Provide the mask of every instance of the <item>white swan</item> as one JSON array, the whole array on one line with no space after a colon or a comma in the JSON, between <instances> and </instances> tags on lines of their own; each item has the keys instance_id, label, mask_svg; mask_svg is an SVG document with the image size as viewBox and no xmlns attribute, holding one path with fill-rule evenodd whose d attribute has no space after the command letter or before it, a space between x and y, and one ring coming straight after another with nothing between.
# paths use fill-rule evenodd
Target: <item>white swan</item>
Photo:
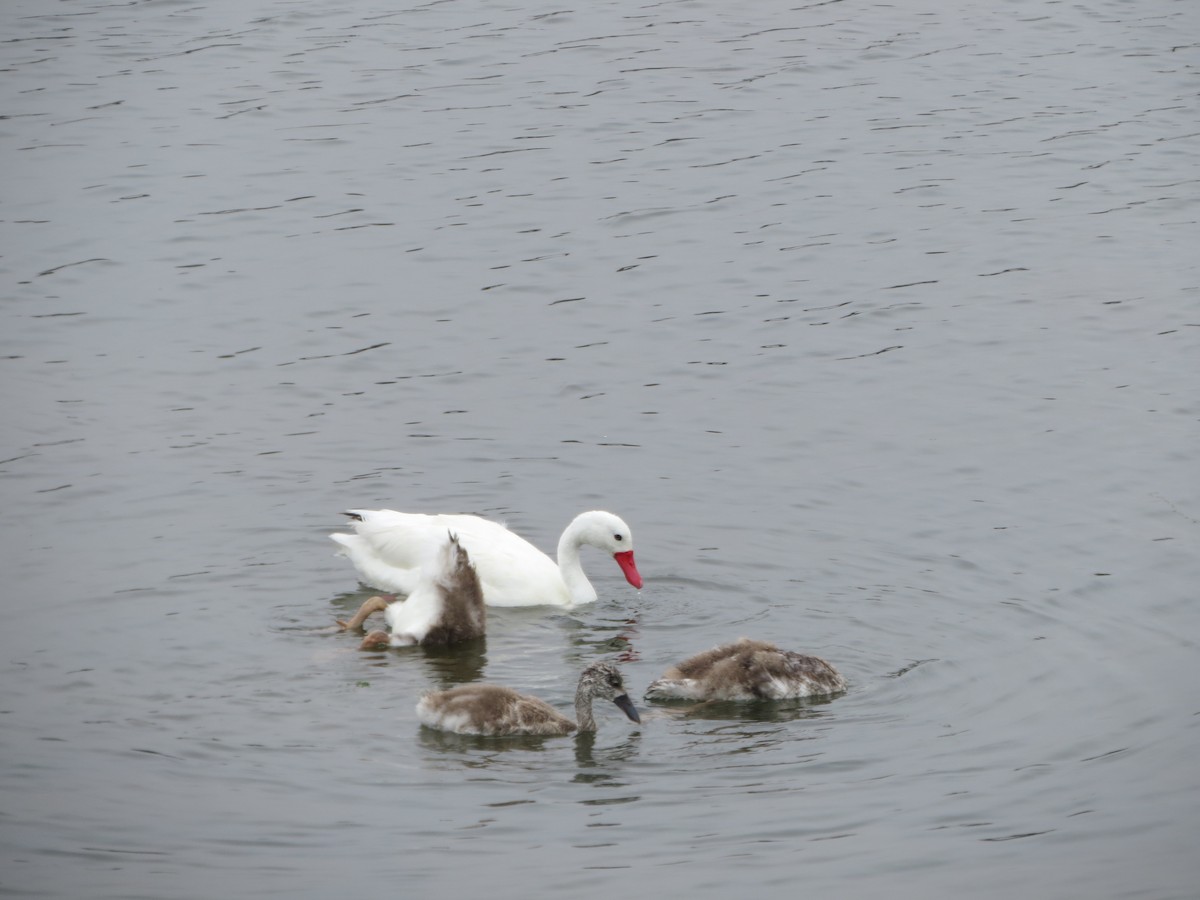
<instances>
[{"instance_id":1,"label":"white swan","mask_svg":"<svg viewBox=\"0 0 1200 900\"><path fill-rule=\"evenodd\" d=\"M727 700L779 700L838 694L847 690L846 680L829 663L817 657L781 650L773 644L742 637L738 641L705 651L669 668L660 679L651 683L645 694L646 699Z\"/></svg>"},{"instance_id":2,"label":"white swan","mask_svg":"<svg viewBox=\"0 0 1200 900\"><path fill-rule=\"evenodd\" d=\"M577 721L573 721L537 697L521 694L507 687L487 684L464 685L442 691L429 692L422 696L416 707L418 717L425 726L449 732L490 736L521 735L563 736L577 730L581 733L596 731L596 725L592 709L593 698L609 699L621 709L632 722L640 723L640 716L629 697L620 672L614 665L601 662L592 664L583 671L578 684L575 701Z\"/></svg>"},{"instance_id":3,"label":"white swan","mask_svg":"<svg viewBox=\"0 0 1200 900\"><path fill-rule=\"evenodd\" d=\"M567 607L595 601L598 595L581 568L579 550L586 543L613 555L629 583L638 589L643 585L634 560L632 535L627 524L613 513L594 511L581 513L566 528L558 541L557 562L499 523L471 515L417 514L385 510L348 510L355 534L336 533L329 536L341 546L339 552L350 559L364 583L380 590L410 594L418 582L420 564L432 545L443 540L447 530L454 532L468 552L478 574L486 604L498 606L556 605Z\"/></svg>"},{"instance_id":4,"label":"white swan","mask_svg":"<svg viewBox=\"0 0 1200 900\"><path fill-rule=\"evenodd\" d=\"M419 580L411 594L404 600L389 601L381 597L369 598L349 622L337 622L344 630L360 630L365 619L374 612L384 611L391 632L373 631L363 639L360 649L380 649L418 644L429 646L454 644L484 637L486 624L486 609L477 573L459 539L452 532L421 566Z\"/></svg>"}]
</instances>

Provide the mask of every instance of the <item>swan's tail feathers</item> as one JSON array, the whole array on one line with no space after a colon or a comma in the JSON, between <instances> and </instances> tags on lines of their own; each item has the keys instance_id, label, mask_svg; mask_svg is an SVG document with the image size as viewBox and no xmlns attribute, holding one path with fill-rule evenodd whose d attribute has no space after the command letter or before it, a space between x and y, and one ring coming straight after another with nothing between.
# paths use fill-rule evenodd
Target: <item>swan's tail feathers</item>
<instances>
[{"instance_id":1,"label":"swan's tail feathers","mask_svg":"<svg viewBox=\"0 0 1200 900\"><path fill-rule=\"evenodd\" d=\"M364 584L379 590L407 595L412 593L420 579L420 568L405 568L391 564L381 559L369 540L358 534L332 533L328 537L338 545L335 554L349 559L356 570L360 581Z\"/></svg>"}]
</instances>

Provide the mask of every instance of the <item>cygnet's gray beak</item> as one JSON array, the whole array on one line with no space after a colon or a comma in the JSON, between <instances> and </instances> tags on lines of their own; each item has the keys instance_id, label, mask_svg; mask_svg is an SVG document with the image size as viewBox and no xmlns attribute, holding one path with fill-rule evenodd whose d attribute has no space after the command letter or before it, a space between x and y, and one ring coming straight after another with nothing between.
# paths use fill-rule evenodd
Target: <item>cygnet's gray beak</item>
<instances>
[{"instance_id":1,"label":"cygnet's gray beak","mask_svg":"<svg viewBox=\"0 0 1200 900\"><path fill-rule=\"evenodd\" d=\"M614 704L624 712L631 721L641 724L640 715L627 694L623 694L613 699Z\"/></svg>"}]
</instances>

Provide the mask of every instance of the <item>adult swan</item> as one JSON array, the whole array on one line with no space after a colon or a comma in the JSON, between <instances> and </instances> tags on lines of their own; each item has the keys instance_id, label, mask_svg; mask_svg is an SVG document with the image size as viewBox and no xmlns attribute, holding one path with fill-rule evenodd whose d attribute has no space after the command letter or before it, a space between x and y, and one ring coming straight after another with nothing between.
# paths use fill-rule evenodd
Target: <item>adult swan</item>
<instances>
[{"instance_id":1,"label":"adult swan","mask_svg":"<svg viewBox=\"0 0 1200 900\"><path fill-rule=\"evenodd\" d=\"M364 584L380 590L409 594L417 585L422 563L437 545L444 543L448 531L455 533L477 570L486 605L498 606L557 605L567 607L595 601L598 595L582 570L579 552L583 544L594 546L612 555L633 587L641 588L643 582L635 564L631 531L622 518L605 511L582 512L568 525L558 541L557 562L499 523L470 515L405 513L385 510L347 510L355 534L334 533L330 536L352 562Z\"/></svg>"}]
</instances>

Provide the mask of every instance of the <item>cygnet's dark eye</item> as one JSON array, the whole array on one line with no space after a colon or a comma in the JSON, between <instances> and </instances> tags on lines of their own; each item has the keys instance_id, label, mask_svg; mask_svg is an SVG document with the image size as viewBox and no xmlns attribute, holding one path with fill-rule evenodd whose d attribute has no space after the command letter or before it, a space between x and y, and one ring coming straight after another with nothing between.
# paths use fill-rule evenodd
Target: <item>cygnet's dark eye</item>
<instances>
[{"instance_id":1,"label":"cygnet's dark eye","mask_svg":"<svg viewBox=\"0 0 1200 900\"><path fill-rule=\"evenodd\" d=\"M621 541L623 540L623 536L621 534L617 533L613 535L613 536L616 541Z\"/></svg>"},{"instance_id":2,"label":"cygnet's dark eye","mask_svg":"<svg viewBox=\"0 0 1200 900\"><path fill-rule=\"evenodd\" d=\"M622 686L622 683L620 677L616 675L611 675L608 680L610 685L615 688L618 688Z\"/></svg>"}]
</instances>

